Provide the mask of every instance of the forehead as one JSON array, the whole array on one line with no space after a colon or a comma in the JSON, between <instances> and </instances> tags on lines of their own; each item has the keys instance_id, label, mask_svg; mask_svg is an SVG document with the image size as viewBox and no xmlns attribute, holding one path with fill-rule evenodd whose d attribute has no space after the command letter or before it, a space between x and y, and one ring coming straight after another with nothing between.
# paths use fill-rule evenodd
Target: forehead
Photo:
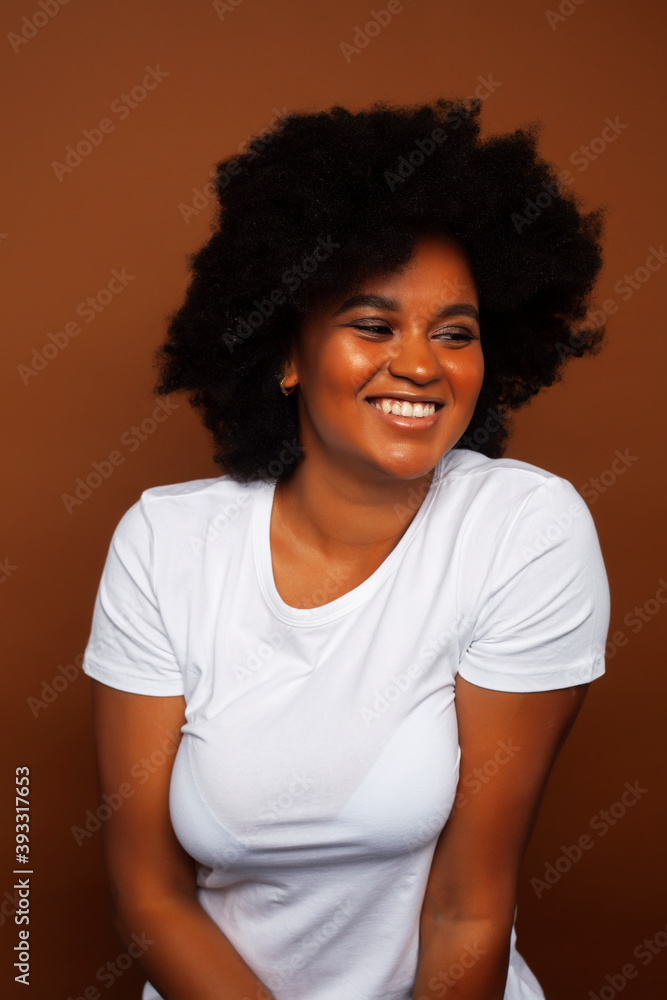
<instances>
[{"instance_id":1,"label":"forehead","mask_svg":"<svg viewBox=\"0 0 667 1000\"><path fill-rule=\"evenodd\" d=\"M454 240L438 236L420 238L415 244L412 255L405 265L394 272L367 278L341 303L337 304L336 313L355 305L397 310L408 304L436 308L441 305L460 301L478 305L478 294L465 250Z\"/></svg>"}]
</instances>

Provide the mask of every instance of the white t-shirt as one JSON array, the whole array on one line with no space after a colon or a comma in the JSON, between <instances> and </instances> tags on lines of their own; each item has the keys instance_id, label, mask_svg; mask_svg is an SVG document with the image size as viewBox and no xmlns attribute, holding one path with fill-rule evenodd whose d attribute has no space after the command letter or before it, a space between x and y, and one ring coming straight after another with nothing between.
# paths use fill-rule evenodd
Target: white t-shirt
<instances>
[{"instance_id":1,"label":"white t-shirt","mask_svg":"<svg viewBox=\"0 0 667 1000\"><path fill-rule=\"evenodd\" d=\"M169 791L171 818L178 840L198 863L198 900L277 1000L411 1000L418 962L419 916L435 845L453 804L461 761L453 691L456 674L481 687L520 693L582 684L602 675L610 609L608 581L594 523L587 505L568 481L526 462L453 448L440 459L428 492L398 544L368 580L334 600L314 591L310 610L288 606L277 593L272 571L269 530L274 484L241 485L226 476L147 489L121 519L113 535L98 593L83 670L111 687L146 695L185 695L187 709ZM513 929L505 1000L544 1000L541 987L517 949ZM517 749L507 737L489 768L502 766ZM142 1000L160 998L148 982ZM452 983L469 959L451 968ZM479 791L471 781L464 794Z\"/></svg>"}]
</instances>

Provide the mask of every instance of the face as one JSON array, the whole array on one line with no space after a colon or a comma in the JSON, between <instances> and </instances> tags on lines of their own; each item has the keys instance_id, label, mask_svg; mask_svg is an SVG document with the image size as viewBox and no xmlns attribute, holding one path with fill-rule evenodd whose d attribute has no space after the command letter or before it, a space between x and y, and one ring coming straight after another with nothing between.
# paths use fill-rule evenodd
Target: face
<instances>
[{"instance_id":1,"label":"face","mask_svg":"<svg viewBox=\"0 0 667 1000\"><path fill-rule=\"evenodd\" d=\"M332 463L347 472L364 476L413 479L427 474L464 433L470 421L481 387L484 371L478 312L478 296L464 252L456 243L439 237L421 239L404 270L368 281L344 299L311 316L305 324L286 372L285 387L297 384L300 429L307 460Z\"/></svg>"}]
</instances>

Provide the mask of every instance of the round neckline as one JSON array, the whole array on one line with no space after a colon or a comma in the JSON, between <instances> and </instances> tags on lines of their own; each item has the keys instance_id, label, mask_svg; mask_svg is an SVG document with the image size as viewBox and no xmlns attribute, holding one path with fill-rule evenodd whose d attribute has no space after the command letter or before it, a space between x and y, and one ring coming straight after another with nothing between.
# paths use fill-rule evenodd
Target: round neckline
<instances>
[{"instance_id":1,"label":"round neckline","mask_svg":"<svg viewBox=\"0 0 667 1000\"><path fill-rule=\"evenodd\" d=\"M252 527L254 560L258 581L264 598L278 619L293 626L314 626L332 621L348 613L366 602L381 585L401 558L420 528L427 512L434 500L443 477L447 458L452 454L451 449L436 464L433 477L423 501L402 537L376 570L356 587L332 601L317 607L300 609L287 604L280 595L275 584L270 544L270 526L276 482L264 484L264 489L259 491L253 509Z\"/></svg>"}]
</instances>

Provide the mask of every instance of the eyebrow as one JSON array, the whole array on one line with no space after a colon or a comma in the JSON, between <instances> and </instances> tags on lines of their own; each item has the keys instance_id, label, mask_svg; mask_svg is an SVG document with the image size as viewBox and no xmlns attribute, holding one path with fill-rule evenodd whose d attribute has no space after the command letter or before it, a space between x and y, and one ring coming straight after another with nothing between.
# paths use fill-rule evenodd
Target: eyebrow
<instances>
[{"instance_id":1,"label":"eyebrow","mask_svg":"<svg viewBox=\"0 0 667 1000\"><path fill-rule=\"evenodd\" d=\"M379 295L358 293L348 299L333 313L334 317L352 308L366 306L389 311L399 311L401 305L397 300ZM435 313L435 318L444 318L454 315L465 315L479 323L479 313L475 307L467 303L454 303L443 307Z\"/></svg>"}]
</instances>

